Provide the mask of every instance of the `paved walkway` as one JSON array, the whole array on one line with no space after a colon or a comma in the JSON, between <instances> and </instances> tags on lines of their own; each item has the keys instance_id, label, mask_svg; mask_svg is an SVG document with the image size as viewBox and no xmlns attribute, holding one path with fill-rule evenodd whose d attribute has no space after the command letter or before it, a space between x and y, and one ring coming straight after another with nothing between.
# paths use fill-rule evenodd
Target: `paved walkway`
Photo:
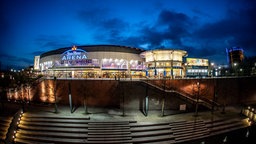
<instances>
[{"instance_id":1,"label":"paved walkway","mask_svg":"<svg viewBox=\"0 0 256 144\"><path fill-rule=\"evenodd\" d=\"M88 107L88 114L85 114L85 110L82 106L77 108L74 108L73 112L71 113L69 106L58 106L58 113L55 113L54 105L50 106L46 106L42 107L34 106L29 106L25 107L25 110L34 113L32 112L39 113L46 113L54 115L64 116L79 117L90 117L91 120L104 121L125 121L150 122L170 122L186 120L188 121L195 120L213 120L227 118L231 118L240 117L241 107L226 107L224 115L221 109L217 110L215 110L213 114L209 111L199 111L198 113L198 117L197 115L196 117L194 112L190 113L177 113L177 111L165 110L165 116L161 116L161 110L149 110L148 115L149 116L145 116L140 110L125 110L125 114L123 117L123 113L122 109L97 108Z\"/></svg>"}]
</instances>

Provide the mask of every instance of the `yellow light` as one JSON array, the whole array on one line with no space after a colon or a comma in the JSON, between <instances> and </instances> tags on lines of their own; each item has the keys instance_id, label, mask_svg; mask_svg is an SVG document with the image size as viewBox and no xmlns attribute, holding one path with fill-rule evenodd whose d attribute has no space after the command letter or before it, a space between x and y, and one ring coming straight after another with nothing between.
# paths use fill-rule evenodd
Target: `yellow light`
<instances>
[{"instance_id":1,"label":"yellow light","mask_svg":"<svg viewBox=\"0 0 256 144\"><path fill-rule=\"evenodd\" d=\"M72 47L73 52L74 51L78 48L74 45L73 47Z\"/></svg>"}]
</instances>

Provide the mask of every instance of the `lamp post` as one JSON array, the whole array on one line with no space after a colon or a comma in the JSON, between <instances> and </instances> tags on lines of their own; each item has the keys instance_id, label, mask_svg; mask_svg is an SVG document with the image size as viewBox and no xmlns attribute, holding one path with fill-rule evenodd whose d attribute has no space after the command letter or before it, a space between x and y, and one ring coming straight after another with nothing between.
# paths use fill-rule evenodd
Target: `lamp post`
<instances>
[{"instance_id":1,"label":"lamp post","mask_svg":"<svg viewBox=\"0 0 256 144\"><path fill-rule=\"evenodd\" d=\"M146 92L144 100L145 100L145 106L144 104L145 108L145 114L147 117L148 113L148 77L146 80Z\"/></svg>"},{"instance_id":2,"label":"lamp post","mask_svg":"<svg viewBox=\"0 0 256 144\"><path fill-rule=\"evenodd\" d=\"M214 75L214 70L213 72L214 68L214 63L211 63L211 70L210 68L211 73L211 77L215 76Z\"/></svg>"},{"instance_id":3,"label":"lamp post","mask_svg":"<svg viewBox=\"0 0 256 144\"><path fill-rule=\"evenodd\" d=\"M233 67L235 72L235 76L237 76L237 62L236 64L235 62Z\"/></svg>"},{"instance_id":4,"label":"lamp post","mask_svg":"<svg viewBox=\"0 0 256 144\"><path fill-rule=\"evenodd\" d=\"M211 114L215 113L214 112L214 107L216 99L216 94L217 96L216 91L216 80L214 78L213 82L214 80L214 89L212 103L212 107Z\"/></svg>"},{"instance_id":5,"label":"lamp post","mask_svg":"<svg viewBox=\"0 0 256 144\"><path fill-rule=\"evenodd\" d=\"M163 91L164 96L163 94L162 108L162 118L164 115L165 106L166 96L166 81L165 76L163 80L164 84L163 87L164 93Z\"/></svg>"},{"instance_id":6,"label":"lamp post","mask_svg":"<svg viewBox=\"0 0 256 144\"><path fill-rule=\"evenodd\" d=\"M197 82L197 86L198 90L197 92L196 103L195 116L198 116L198 104L199 100L200 88L200 84L201 83Z\"/></svg>"},{"instance_id":7,"label":"lamp post","mask_svg":"<svg viewBox=\"0 0 256 144\"><path fill-rule=\"evenodd\" d=\"M68 93L70 108L70 112L72 113L73 112L72 109L73 109L72 106L72 100L71 89L71 85L69 80L68 83ZM65 66L66 70L66 79L67 81L68 74L67 69L68 65L66 62Z\"/></svg>"},{"instance_id":8,"label":"lamp post","mask_svg":"<svg viewBox=\"0 0 256 144\"><path fill-rule=\"evenodd\" d=\"M58 113L57 104L56 90L57 86L56 88L56 77L54 75L54 97L55 109L55 113Z\"/></svg>"}]
</instances>

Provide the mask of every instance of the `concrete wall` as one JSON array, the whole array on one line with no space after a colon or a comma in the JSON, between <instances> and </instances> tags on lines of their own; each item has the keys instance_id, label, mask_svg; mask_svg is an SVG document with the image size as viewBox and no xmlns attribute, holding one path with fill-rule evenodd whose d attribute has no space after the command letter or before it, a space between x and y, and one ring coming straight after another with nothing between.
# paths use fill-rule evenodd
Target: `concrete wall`
<instances>
[{"instance_id":1,"label":"concrete wall","mask_svg":"<svg viewBox=\"0 0 256 144\"><path fill-rule=\"evenodd\" d=\"M119 108L123 106L123 101L124 101L126 109L141 109L146 93L147 87L145 83L132 81L121 82L112 80L57 80L55 84L54 80L44 80L35 87L33 89L31 93L32 101L39 102L47 102L54 103L54 84L56 87L56 92L57 102L63 104L68 104L69 82L70 84L74 105L82 105L85 99L88 106L107 107L112 107ZM182 91L193 97L197 97L198 91L197 82L200 82L199 94L201 98L213 99L215 90L216 96L216 101L222 105L231 105L256 103L256 77L249 77L245 78L231 78L223 79L225 78L215 79L188 79L170 80L166 80L166 85L167 89L173 89L177 91ZM186 104L188 109L194 109L192 104L180 98L179 94L173 93L166 94L156 88L148 86L149 105L149 109L161 109L162 99L166 96L166 109L179 109L180 104ZM151 80L150 82L160 86L164 84L163 81L157 80Z\"/></svg>"}]
</instances>

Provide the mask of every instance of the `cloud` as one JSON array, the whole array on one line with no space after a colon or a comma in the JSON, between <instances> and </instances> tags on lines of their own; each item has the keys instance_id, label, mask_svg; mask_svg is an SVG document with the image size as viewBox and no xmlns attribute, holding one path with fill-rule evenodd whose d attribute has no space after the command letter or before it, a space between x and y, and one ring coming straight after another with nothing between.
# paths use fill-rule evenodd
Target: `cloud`
<instances>
[{"instance_id":1,"label":"cloud","mask_svg":"<svg viewBox=\"0 0 256 144\"><path fill-rule=\"evenodd\" d=\"M209 23L204 25L199 29L193 33L196 39L200 39L203 44L207 41L214 41L218 40L219 44L218 45L222 44L223 50L227 47L239 46L243 47L246 51L250 51L256 53L255 46L256 48L256 36L255 38L256 29L255 24L256 26L256 15L255 11L256 11L255 7L251 7L250 9L230 10L227 13L227 14L226 18L221 20L214 23Z\"/></svg>"},{"instance_id":2,"label":"cloud","mask_svg":"<svg viewBox=\"0 0 256 144\"><path fill-rule=\"evenodd\" d=\"M196 57L206 57L204 58L222 57L224 62L226 60L225 47L240 46L249 52L256 53L255 46L256 48L256 37L254 36L256 32L256 12L255 6L251 5L245 8L232 9L227 11L223 18L218 21L210 23L198 24L204 21L203 18L206 17L211 18L211 15L195 9L192 9L193 12L203 17L191 17L187 14L168 10L165 9L160 11L155 21L148 23L139 22L131 24L123 19L115 17L111 17L110 10L103 9L91 11L91 10L83 11L79 13L80 18L86 26L92 26L96 30L94 34L95 40L108 43L109 44L117 44L137 47L141 47L145 49L166 48L170 48L188 50L189 56Z\"/></svg>"},{"instance_id":3,"label":"cloud","mask_svg":"<svg viewBox=\"0 0 256 144\"><path fill-rule=\"evenodd\" d=\"M31 53L29 53L29 55L36 56L40 55L45 52L48 52L46 51L35 51Z\"/></svg>"},{"instance_id":4,"label":"cloud","mask_svg":"<svg viewBox=\"0 0 256 144\"><path fill-rule=\"evenodd\" d=\"M74 38L72 36L68 35L61 35L57 36L49 35L41 35L39 36L35 39L35 43L40 47L38 48L42 48L46 50L54 49L64 47L75 45L76 45L78 44L73 41Z\"/></svg>"},{"instance_id":5,"label":"cloud","mask_svg":"<svg viewBox=\"0 0 256 144\"><path fill-rule=\"evenodd\" d=\"M101 8L103 9L90 9L82 10L77 13L77 16L78 20L79 20L87 26L91 27L95 27L96 25L96 27L102 25L102 21L106 21L104 20L109 19L109 10L105 9Z\"/></svg>"},{"instance_id":6,"label":"cloud","mask_svg":"<svg viewBox=\"0 0 256 144\"><path fill-rule=\"evenodd\" d=\"M171 27L186 27L193 23L192 22L190 18L185 14L183 13L179 13L167 10L162 10L159 15L158 17L157 24L160 25L167 25Z\"/></svg>"},{"instance_id":7,"label":"cloud","mask_svg":"<svg viewBox=\"0 0 256 144\"><path fill-rule=\"evenodd\" d=\"M31 63L32 62L31 59L20 57L15 56L7 54L0 54L0 58L3 59L7 59L11 61L17 62L18 61L26 63Z\"/></svg>"},{"instance_id":8,"label":"cloud","mask_svg":"<svg viewBox=\"0 0 256 144\"><path fill-rule=\"evenodd\" d=\"M25 57L20 57L12 55L6 54L1 53L0 56L0 60L4 69L13 68L19 68L17 69L27 67L33 64L33 59L23 58Z\"/></svg>"},{"instance_id":9,"label":"cloud","mask_svg":"<svg viewBox=\"0 0 256 144\"><path fill-rule=\"evenodd\" d=\"M78 18L85 26L95 30L94 37L95 41L99 41L109 43L107 42L112 42L118 40L118 43L122 43L121 42L124 37L123 36L127 34L130 27L129 23L125 21L120 18L114 17L111 16L111 12L107 9L102 9L95 9L91 10L89 9L78 12Z\"/></svg>"}]
</instances>

